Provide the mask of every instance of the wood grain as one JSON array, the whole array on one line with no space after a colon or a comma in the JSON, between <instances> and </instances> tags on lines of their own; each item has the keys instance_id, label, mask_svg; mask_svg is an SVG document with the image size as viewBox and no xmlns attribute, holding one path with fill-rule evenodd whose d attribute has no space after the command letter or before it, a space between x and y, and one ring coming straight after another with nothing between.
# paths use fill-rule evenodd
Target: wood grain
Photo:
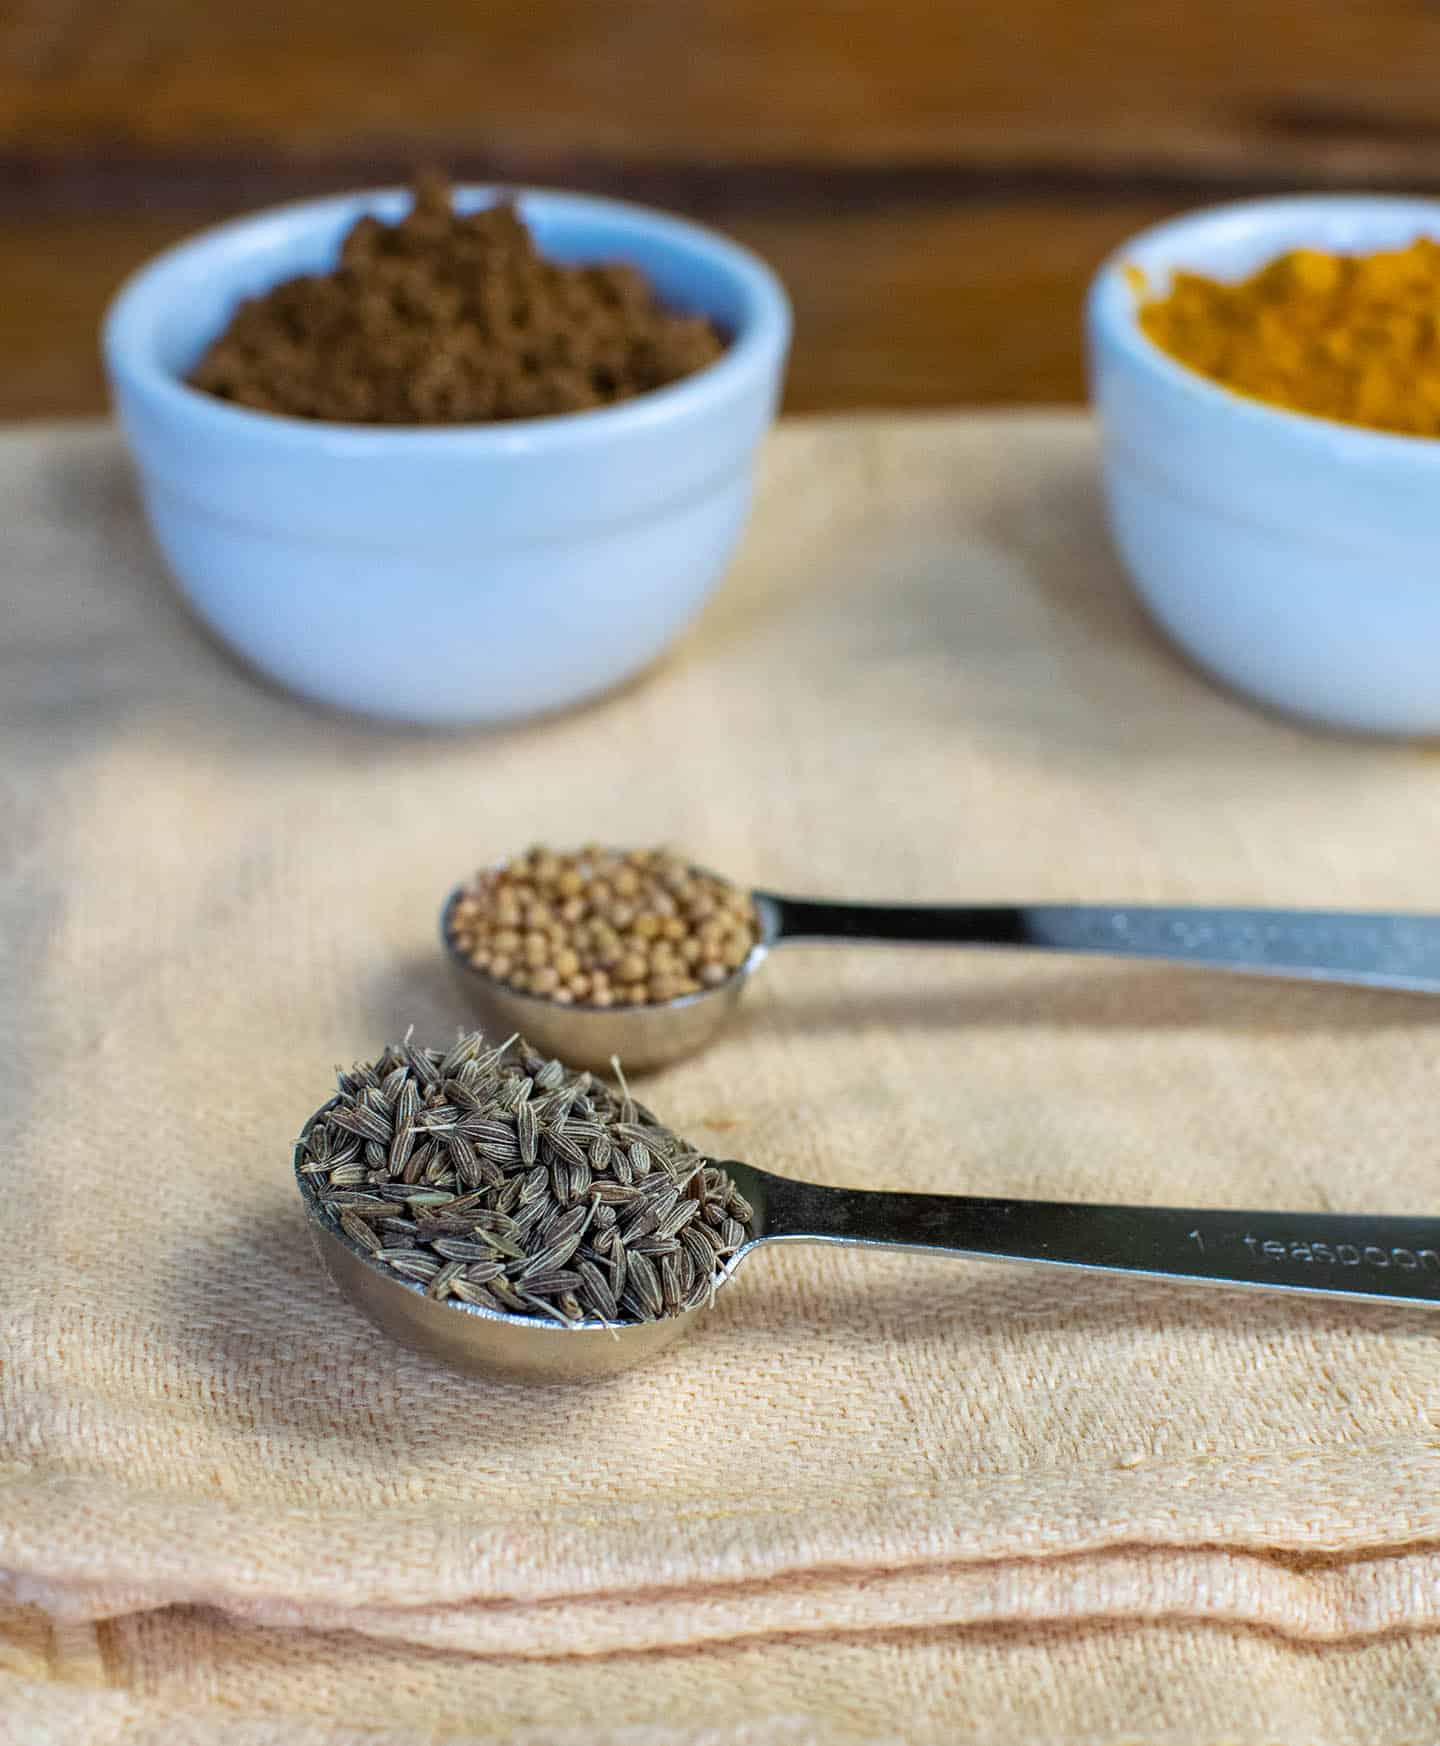
<instances>
[{"instance_id":1,"label":"wood grain","mask_svg":"<svg viewBox=\"0 0 1440 1746\"><path fill-rule=\"evenodd\" d=\"M195 5L192 0L9 0L0 15L0 148L28 154L207 153L213 156L387 154L399 146L479 155L685 162L721 161L1178 167L1243 178L1263 159L1272 174L1375 173L1421 156L1433 174L1437 138L1433 69L1440 64L1440 10L1428 0L1292 0L1204 0L1158 10L1151 0L964 0L809 0L426 0L404 7L387 0L248 0L244 6Z\"/></svg>"},{"instance_id":2,"label":"wood grain","mask_svg":"<svg viewBox=\"0 0 1440 1746\"><path fill-rule=\"evenodd\" d=\"M1249 190L1346 185L1440 188L1439 0L1257 0L1202 0L1160 12L1147 0L519 0L250 0L238 7L183 0L5 0L0 15L0 416L95 410L101 403L93 331L112 286L153 249L203 223L284 198L397 179L419 161L439 161L466 178L535 181L618 193L696 215L749 241L776 264L796 298L797 339L789 402L796 409L1076 398L1083 390L1077 314L1085 280L1106 252L1136 227L1163 213Z\"/></svg>"}]
</instances>

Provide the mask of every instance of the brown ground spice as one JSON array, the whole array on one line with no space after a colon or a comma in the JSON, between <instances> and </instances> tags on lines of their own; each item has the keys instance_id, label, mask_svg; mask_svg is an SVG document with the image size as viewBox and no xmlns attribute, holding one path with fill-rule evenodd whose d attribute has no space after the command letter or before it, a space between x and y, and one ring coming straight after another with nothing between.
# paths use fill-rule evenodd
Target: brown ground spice
<instances>
[{"instance_id":1,"label":"brown ground spice","mask_svg":"<svg viewBox=\"0 0 1440 1746\"><path fill-rule=\"evenodd\" d=\"M449 182L432 172L416 179L412 211L394 226L364 216L347 234L335 272L297 277L243 304L188 378L197 388L247 407L315 420L407 425L485 422L573 412L613 404L679 380L719 358L726 342L710 320L662 308L643 273L622 263L570 268L541 257L515 206L506 202L463 216L453 210Z\"/></svg>"}]
</instances>

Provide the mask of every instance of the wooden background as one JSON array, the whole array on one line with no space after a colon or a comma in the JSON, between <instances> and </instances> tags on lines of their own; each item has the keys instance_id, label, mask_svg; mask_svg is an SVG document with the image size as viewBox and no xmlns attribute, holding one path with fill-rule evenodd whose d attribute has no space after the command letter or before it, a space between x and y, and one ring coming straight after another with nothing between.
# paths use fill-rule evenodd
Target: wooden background
<instances>
[{"instance_id":1,"label":"wooden background","mask_svg":"<svg viewBox=\"0 0 1440 1746\"><path fill-rule=\"evenodd\" d=\"M1083 393L1077 310L1086 279L1102 256L1136 227L1173 210L1251 190L1351 186L1440 187L1440 0L951 0L285 0L0 0L0 417L89 412L103 404L93 334L107 295L130 267L194 226L276 199L401 178L416 161L438 161L464 177L527 180L617 192L719 223L769 256L792 288L799 322L789 401L793 409L1072 399Z\"/></svg>"}]
</instances>

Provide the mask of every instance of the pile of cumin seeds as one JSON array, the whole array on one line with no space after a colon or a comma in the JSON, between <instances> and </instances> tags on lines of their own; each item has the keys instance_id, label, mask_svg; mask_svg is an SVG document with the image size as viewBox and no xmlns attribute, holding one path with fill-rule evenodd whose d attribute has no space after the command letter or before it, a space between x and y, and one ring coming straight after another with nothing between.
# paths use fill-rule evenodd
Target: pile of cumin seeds
<instances>
[{"instance_id":1,"label":"pile of cumin seeds","mask_svg":"<svg viewBox=\"0 0 1440 1746\"><path fill-rule=\"evenodd\" d=\"M449 1050L417 1047L410 1039L386 1047L376 1060L338 1072L338 1095L311 1120L300 1170L312 1179L322 1209L345 1239L433 1297L571 1325L654 1321L708 1303L727 1262L751 1235L754 1213L728 1175L628 1094L546 1058L519 1037L488 1048L479 1031L461 1035Z\"/></svg>"}]
</instances>

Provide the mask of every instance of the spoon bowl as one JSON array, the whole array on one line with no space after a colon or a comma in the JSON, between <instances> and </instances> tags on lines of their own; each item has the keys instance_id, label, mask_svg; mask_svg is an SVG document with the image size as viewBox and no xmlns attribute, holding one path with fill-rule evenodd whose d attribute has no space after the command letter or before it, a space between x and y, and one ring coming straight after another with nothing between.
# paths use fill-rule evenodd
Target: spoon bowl
<instances>
[{"instance_id":1,"label":"spoon bowl","mask_svg":"<svg viewBox=\"0 0 1440 1746\"><path fill-rule=\"evenodd\" d=\"M474 1006L498 1036L520 1033L538 1049L573 1066L606 1073L617 1057L627 1072L648 1072L701 1051L725 1027L738 1005L749 978L761 964L778 938L778 911L764 894L754 893L760 935L741 965L720 984L662 1002L604 1008L583 1003L566 1004L510 987L469 962L450 936L448 919L464 888L458 887L445 899L440 918L441 944Z\"/></svg>"},{"instance_id":2,"label":"spoon bowl","mask_svg":"<svg viewBox=\"0 0 1440 1746\"><path fill-rule=\"evenodd\" d=\"M610 1325L592 1319L572 1326L490 1309L451 1298L442 1302L428 1296L422 1283L399 1277L350 1240L325 1212L313 1177L302 1170L306 1140L314 1124L327 1112L328 1104L307 1121L294 1149L293 1163L317 1255L334 1286L374 1325L397 1342L460 1371L493 1379L543 1385L604 1379L659 1355L690 1332L701 1310L692 1310L651 1322ZM756 1236L732 1256L717 1279L717 1291L756 1242L764 1222L764 1173L736 1163L725 1167L754 1209Z\"/></svg>"}]
</instances>

